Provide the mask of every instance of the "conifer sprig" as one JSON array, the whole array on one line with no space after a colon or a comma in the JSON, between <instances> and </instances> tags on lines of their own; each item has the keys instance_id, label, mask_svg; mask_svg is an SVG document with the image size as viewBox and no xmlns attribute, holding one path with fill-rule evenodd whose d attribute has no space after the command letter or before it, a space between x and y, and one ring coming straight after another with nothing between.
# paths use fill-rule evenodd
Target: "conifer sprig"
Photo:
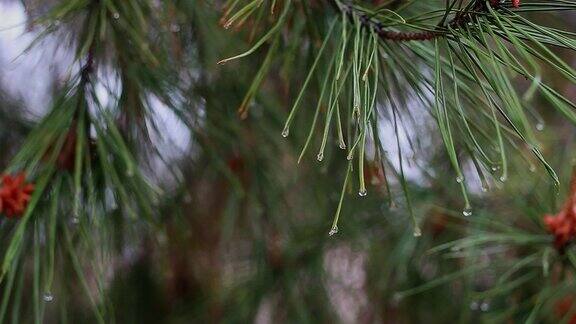
<instances>
[{"instance_id":1,"label":"conifer sprig","mask_svg":"<svg viewBox=\"0 0 576 324\"><path fill-rule=\"evenodd\" d=\"M557 187L559 181L555 172L545 160L534 133L535 124L540 123L529 100L536 92L570 120L574 121L576 104L548 85L540 74L544 66L554 69L570 82L576 82L574 70L553 52L554 46L576 51L574 34L541 25L523 14L530 12L558 12L576 9L576 3L569 1L524 2L514 1L448 0L445 7L419 2L405 2L396 7L371 7L360 1L329 0L322 3L334 9L337 24L327 22L322 42L289 114L282 133L286 137L305 98L311 80L316 77L332 85L319 96L318 107L327 104L324 130L318 137L321 143L317 159L323 162L325 155L324 151L332 136L332 126L338 130L335 142L347 149L346 155L349 160L358 156L358 183L360 196L366 195L363 168L365 158L374 159L374 154L367 156L365 148L372 142L381 143L380 126L390 121L394 105L398 107L399 118L432 118L435 122L464 198L463 214L471 215L467 178L474 175L462 172L462 165L472 162L485 190L494 182L505 182L508 178L510 153L521 154L531 170L538 160ZM282 30L281 24L300 15L300 10L290 2L284 2L284 12L273 27L247 54L251 53ZM522 96L513 84L518 77L530 82L529 90ZM301 156L311 145L318 118L322 115L316 113L311 131ZM255 0L249 9L238 10L246 20L256 9ZM377 155L388 160L387 164L394 165L379 144ZM306 4L300 4L304 11L309 10ZM405 136L395 130L396 137ZM332 118L335 111L338 118Z\"/></svg>"}]
</instances>

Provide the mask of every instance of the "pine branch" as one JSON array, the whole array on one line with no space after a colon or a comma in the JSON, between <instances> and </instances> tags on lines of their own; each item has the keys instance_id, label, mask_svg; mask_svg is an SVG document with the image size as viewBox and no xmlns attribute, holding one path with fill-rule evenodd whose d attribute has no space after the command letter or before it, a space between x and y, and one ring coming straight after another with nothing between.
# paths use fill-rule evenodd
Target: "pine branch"
<instances>
[{"instance_id":1,"label":"pine branch","mask_svg":"<svg viewBox=\"0 0 576 324\"><path fill-rule=\"evenodd\" d=\"M382 40L387 40L400 42L411 41L425 41L440 37L444 37L451 34L447 30L452 29L456 30L474 21L479 16L485 15L488 11L487 3L483 0L475 0L471 2L471 9L457 11L454 17L445 25L445 18L449 15L451 7L446 9L446 13L443 19L439 22L434 30L428 31L407 32L403 31L396 31L387 29L383 23L373 18L369 15L358 9L353 5L348 2L343 3L337 0L328 0L331 6L338 11L344 13L352 22L357 16L365 30L376 32ZM491 5L497 9L503 8L503 4L498 1L491 1ZM456 1L451 2L454 5Z\"/></svg>"}]
</instances>

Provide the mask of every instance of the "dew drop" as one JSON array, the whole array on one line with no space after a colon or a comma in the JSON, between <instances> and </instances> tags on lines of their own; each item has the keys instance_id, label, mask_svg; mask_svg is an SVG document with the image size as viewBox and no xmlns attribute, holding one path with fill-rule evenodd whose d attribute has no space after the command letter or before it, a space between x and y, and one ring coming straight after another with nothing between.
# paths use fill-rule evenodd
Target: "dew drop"
<instances>
[{"instance_id":1,"label":"dew drop","mask_svg":"<svg viewBox=\"0 0 576 324\"><path fill-rule=\"evenodd\" d=\"M49 292L47 292L43 294L42 298L44 302L52 302L54 298L53 294Z\"/></svg>"},{"instance_id":2,"label":"dew drop","mask_svg":"<svg viewBox=\"0 0 576 324\"><path fill-rule=\"evenodd\" d=\"M352 152L351 150L350 154L347 155L347 159L348 161L352 160L353 156Z\"/></svg>"},{"instance_id":3,"label":"dew drop","mask_svg":"<svg viewBox=\"0 0 576 324\"><path fill-rule=\"evenodd\" d=\"M71 220L71 223L74 225L76 225L80 223L80 218L76 215L74 215Z\"/></svg>"},{"instance_id":4,"label":"dew drop","mask_svg":"<svg viewBox=\"0 0 576 324\"><path fill-rule=\"evenodd\" d=\"M174 23L170 25L170 31L174 33L176 33L180 32L181 29L179 25L175 23Z\"/></svg>"},{"instance_id":5,"label":"dew drop","mask_svg":"<svg viewBox=\"0 0 576 324\"><path fill-rule=\"evenodd\" d=\"M346 144L344 142L340 142L339 144L339 148L343 150L347 149L346 148Z\"/></svg>"},{"instance_id":6,"label":"dew drop","mask_svg":"<svg viewBox=\"0 0 576 324\"><path fill-rule=\"evenodd\" d=\"M337 226L334 226L329 232L329 236L332 236L338 233L339 230Z\"/></svg>"},{"instance_id":7,"label":"dew drop","mask_svg":"<svg viewBox=\"0 0 576 324\"><path fill-rule=\"evenodd\" d=\"M545 124L542 122L538 122L536 125L536 129L539 131L543 131L545 127Z\"/></svg>"},{"instance_id":8,"label":"dew drop","mask_svg":"<svg viewBox=\"0 0 576 324\"><path fill-rule=\"evenodd\" d=\"M324 155L321 151L319 154L318 152L317 159L320 163L321 162L323 161Z\"/></svg>"},{"instance_id":9,"label":"dew drop","mask_svg":"<svg viewBox=\"0 0 576 324\"><path fill-rule=\"evenodd\" d=\"M491 169L494 173L495 172L498 170L499 170L500 167L498 166L492 166Z\"/></svg>"},{"instance_id":10,"label":"dew drop","mask_svg":"<svg viewBox=\"0 0 576 324\"><path fill-rule=\"evenodd\" d=\"M530 165L529 167L529 171L533 173L537 171L535 170L537 170L535 165Z\"/></svg>"},{"instance_id":11,"label":"dew drop","mask_svg":"<svg viewBox=\"0 0 576 324\"><path fill-rule=\"evenodd\" d=\"M458 252L462 251L462 247L458 245L456 245L450 248L452 249L449 249L453 252Z\"/></svg>"},{"instance_id":12,"label":"dew drop","mask_svg":"<svg viewBox=\"0 0 576 324\"><path fill-rule=\"evenodd\" d=\"M117 20L118 19L120 18L120 14L118 12L114 12L116 13L113 13L113 18Z\"/></svg>"},{"instance_id":13,"label":"dew drop","mask_svg":"<svg viewBox=\"0 0 576 324\"><path fill-rule=\"evenodd\" d=\"M415 237L419 237L422 236L422 233L420 228L419 227L415 227L413 232L413 236Z\"/></svg>"},{"instance_id":14,"label":"dew drop","mask_svg":"<svg viewBox=\"0 0 576 324\"><path fill-rule=\"evenodd\" d=\"M471 310L475 311L478 310L479 306L478 302L477 301L473 301L469 304L471 305L469 306Z\"/></svg>"},{"instance_id":15,"label":"dew drop","mask_svg":"<svg viewBox=\"0 0 576 324\"><path fill-rule=\"evenodd\" d=\"M398 293L394 293L392 297L392 300L394 304L398 304L402 301L403 297L400 293L396 292Z\"/></svg>"},{"instance_id":16,"label":"dew drop","mask_svg":"<svg viewBox=\"0 0 576 324\"><path fill-rule=\"evenodd\" d=\"M460 176L456 178L456 182L458 183L462 183L464 180L462 176Z\"/></svg>"},{"instance_id":17,"label":"dew drop","mask_svg":"<svg viewBox=\"0 0 576 324\"><path fill-rule=\"evenodd\" d=\"M463 215L467 217L472 215L472 209L470 207L466 207L462 212Z\"/></svg>"},{"instance_id":18,"label":"dew drop","mask_svg":"<svg viewBox=\"0 0 576 324\"><path fill-rule=\"evenodd\" d=\"M482 192L487 192L488 191L488 187L483 185L481 188Z\"/></svg>"},{"instance_id":19,"label":"dew drop","mask_svg":"<svg viewBox=\"0 0 576 324\"><path fill-rule=\"evenodd\" d=\"M502 176L498 179L502 182L505 182L507 180L506 176Z\"/></svg>"},{"instance_id":20,"label":"dew drop","mask_svg":"<svg viewBox=\"0 0 576 324\"><path fill-rule=\"evenodd\" d=\"M367 194L367 190L365 189L361 189L358 194L360 195L358 196L365 197Z\"/></svg>"},{"instance_id":21,"label":"dew drop","mask_svg":"<svg viewBox=\"0 0 576 324\"><path fill-rule=\"evenodd\" d=\"M480 306L480 310L484 312L487 312L490 308L490 304L487 302L482 302Z\"/></svg>"},{"instance_id":22,"label":"dew drop","mask_svg":"<svg viewBox=\"0 0 576 324\"><path fill-rule=\"evenodd\" d=\"M285 138L288 137L289 133L289 128L286 127L282 132L282 136Z\"/></svg>"}]
</instances>

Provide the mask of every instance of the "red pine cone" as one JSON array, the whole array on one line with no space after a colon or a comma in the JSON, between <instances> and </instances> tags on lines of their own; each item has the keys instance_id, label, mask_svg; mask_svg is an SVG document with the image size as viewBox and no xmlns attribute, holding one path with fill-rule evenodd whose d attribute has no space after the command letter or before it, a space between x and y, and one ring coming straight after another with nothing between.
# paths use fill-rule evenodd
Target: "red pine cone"
<instances>
[{"instance_id":1,"label":"red pine cone","mask_svg":"<svg viewBox=\"0 0 576 324\"><path fill-rule=\"evenodd\" d=\"M561 251L576 237L576 170L572 176L570 192L568 199L559 213L555 215L545 215L544 220L543 220L549 232L555 236L555 245L558 250Z\"/></svg>"},{"instance_id":2,"label":"red pine cone","mask_svg":"<svg viewBox=\"0 0 576 324\"><path fill-rule=\"evenodd\" d=\"M555 236L555 244L556 248L560 250L564 248L574 237L576 233L576 223L573 212L569 213L565 211L561 211L558 215L546 215L544 218L544 222L547 227L549 232Z\"/></svg>"},{"instance_id":3,"label":"red pine cone","mask_svg":"<svg viewBox=\"0 0 576 324\"><path fill-rule=\"evenodd\" d=\"M558 317L561 318L565 317L570 311L574 302L574 297L569 295L557 301L555 305L555 312ZM567 323L570 324L576 324L576 315L573 315Z\"/></svg>"},{"instance_id":4,"label":"red pine cone","mask_svg":"<svg viewBox=\"0 0 576 324\"><path fill-rule=\"evenodd\" d=\"M34 190L34 184L26 183L25 178L25 173L21 172L15 176L7 175L2 175L2 183L0 187L0 212L3 212L9 219L23 214L31 197L31 195Z\"/></svg>"}]
</instances>

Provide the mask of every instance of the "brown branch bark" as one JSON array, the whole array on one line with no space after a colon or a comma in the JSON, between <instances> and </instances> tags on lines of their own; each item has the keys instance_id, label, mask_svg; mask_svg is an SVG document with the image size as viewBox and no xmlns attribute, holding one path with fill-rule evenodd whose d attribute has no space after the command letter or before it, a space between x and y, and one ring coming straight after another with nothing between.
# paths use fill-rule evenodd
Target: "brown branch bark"
<instances>
[{"instance_id":1,"label":"brown branch bark","mask_svg":"<svg viewBox=\"0 0 576 324\"><path fill-rule=\"evenodd\" d=\"M341 6L334 0L328 0L331 6L337 11L345 13L351 20L358 17L364 28L375 31L381 39L400 42L409 41L422 41L431 40L446 35L448 27L456 29L472 21L477 16L486 12L488 8L483 0L475 0L470 9L458 12L448 23L441 21L433 31L420 31L412 32L396 31L388 29L380 22L355 8L350 4L346 3ZM502 5L499 1L491 1L491 5L497 8Z\"/></svg>"}]
</instances>

